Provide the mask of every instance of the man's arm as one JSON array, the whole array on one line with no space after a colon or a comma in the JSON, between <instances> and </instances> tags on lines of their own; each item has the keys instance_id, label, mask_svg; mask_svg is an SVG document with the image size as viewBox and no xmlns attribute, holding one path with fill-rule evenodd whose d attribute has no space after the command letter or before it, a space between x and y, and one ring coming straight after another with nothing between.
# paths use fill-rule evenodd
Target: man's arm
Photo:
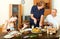
<instances>
[{"instance_id":1,"label":"man's arm","mask_svg":"<svg viewBox=\"0 0 60 39\"><path fill-rule=\"evenodd\" d=\"M30 15L31 19L35 20L33 19L35 19L33 15L33 14Z\"/></svg>"},{"instance_id":2,"label":"man's arm","mask_svg":"<svg viewBox=\"0 0 60 39\"><path fill-rule=\"evenodd\" d=\"M42 26L43 26L44 18L44 16L42 14L41 16L39 25Z\"/></svg>"},{"instance_id":3,"label":"man's arm","mask_svg":"<svg viewBox=\"0 0 60 39\"><path fill-rule=\"evenodd\" d=\"M35 19L32 13L30 16L32 20L34 20L35 25L37 22L36 17Z\"/></svg>"}]
</instances>

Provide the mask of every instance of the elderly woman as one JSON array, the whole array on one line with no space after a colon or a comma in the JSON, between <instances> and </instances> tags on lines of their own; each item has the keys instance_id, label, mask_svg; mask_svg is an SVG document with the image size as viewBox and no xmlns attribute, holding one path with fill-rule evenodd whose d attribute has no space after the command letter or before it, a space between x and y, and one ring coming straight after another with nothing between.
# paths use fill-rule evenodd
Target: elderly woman
<instances>
[{"instance_id":1,"label":"elderly woman","mask_svg":"<svg viewBox=\"0 0 60 39\"><path fill-rule=\"evenodd\" d=\"M31 14L30 17L31 15L30 21L30 25L32 26L33 24L35 28L36 27L43 26L43 22L44 10L44 2L43 1L39 1L41 2L37 3L37 5L34 5L31 10Z\"/></svg>"}]
</instances>

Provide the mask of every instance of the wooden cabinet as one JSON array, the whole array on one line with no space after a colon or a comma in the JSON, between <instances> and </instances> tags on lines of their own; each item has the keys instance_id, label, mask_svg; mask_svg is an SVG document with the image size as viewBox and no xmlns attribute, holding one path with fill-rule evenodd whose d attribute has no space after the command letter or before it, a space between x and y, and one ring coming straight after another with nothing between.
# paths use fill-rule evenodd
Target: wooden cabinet
<instances>
[{"instance_id":1,"label":"wooden cabinet","mask_svg":"<svg viewBox=\"0 0 60 39\"><path fill-rule=\"evenodd\" d=\"M6 29L5 28L3 23L1 26L0 24L0 33L5 32Z\"/></svg>"},{"instance_id":2,"label":"wooden cabinet","mask_svg":"<svg viewBox=\"0 0 60 39\"><path fill-rule=\"evenodd\" d=\"M51 13L51 6L52 8L51 3L52 5L52 0L34 0L34 4L35 6L38 2L43 1L45 2L45 9L44 16L46 16Z\"/></svg>"},{"instance_id":3,"label":"wooden cabinet","mask_svg":"<svg viewBox=\"0 0 60 39\"><path fill-rule=\"evenodd\" d=\"M19 27L22 22L22 5L20 4L10 4L9 7L9 18L12 16L16 16L17 14L18 18L18 25Z\"/></svg>"}]
</instances>

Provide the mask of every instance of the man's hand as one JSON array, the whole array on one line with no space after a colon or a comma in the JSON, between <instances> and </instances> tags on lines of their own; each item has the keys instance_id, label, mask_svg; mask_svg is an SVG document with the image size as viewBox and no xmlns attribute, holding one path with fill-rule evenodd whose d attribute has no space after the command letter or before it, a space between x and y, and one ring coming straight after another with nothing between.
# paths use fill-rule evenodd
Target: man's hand
<instances>
[{"instance_id":1,"label":"man's hand","mask_svg":"<svg viewBox=\"0 0 60 39\"><path fill-rule=\"evenodd\" d=\"M29 15L31 16L31 19L33 19L35 24L37 23L37 19L33 17L35 16L33 16L34 14Z\"/></svg>"},{"instance_id":2,"label":"man's hand","mask_svg":"<svg viewBox=\"0 0 60 39\"><path fill-rule=\"evenodd\" d=\"M37 20L35 18L34 21L35 25L37 22Z\"/></svg>"},{"instance_id":3,"label":"man's hand","mask_svg":"<svg viewBox=\"0 0 60 39\"><path fill-rule=\"evenodd\" d=\"M53 24L52 23L48 23L48 25L53 26Z\"/></svg>"},{"instance_id":4,"label":"man's hand","mask_svg":"<svg viewBox=\"0 0 60 39\"><path fill-rule=\"evenodd\" d=\"M43 26L43 24L41 23L39 23L39 26Z\"/></svg>"},{"instance_id":5,"label":"man's hand","mask_svg":"<svg viewBox=\"0 0 60 39\"><path fill-rule=\"evenodd\" d=\"M42 14L41 16L39 26L43 26L44 20L44 16Z\"/></svg>"}]
</instances>

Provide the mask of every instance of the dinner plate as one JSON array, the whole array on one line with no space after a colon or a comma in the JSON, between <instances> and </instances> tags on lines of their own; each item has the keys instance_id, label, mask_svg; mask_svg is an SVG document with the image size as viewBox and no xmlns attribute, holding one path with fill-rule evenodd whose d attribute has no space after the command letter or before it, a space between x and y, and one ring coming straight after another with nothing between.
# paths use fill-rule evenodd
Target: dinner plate
<instances>
[{"instance_id":1,"label":"dinner plate","mask_svg":"<svg viewBox=\"0 0 60 39\"><path fill-rule=\"evenodd\" d=\"M4 38L10 38L14 37L14 34L21 34L17 31L13 31L4 36Z\"/></svg>"},{"instance_id":2,"label":"dinner plate","mask_svg":"<svg viewBox=\"0 0 60 39\"><path fill-rule=\"evenodd\" d=\"M4 38L11 38L15 36L12 35L5 35Z\"/></svg>"},{"instance_id":3,"label":"dinner plate","mask_svg":"<svg viewBox=\"0 0 60 39\"><path fill-rule=\"evenodd\" d=\"M26 31L31 31L32 29L31 28L27 28L27 29L20 30L20 33L22 33Z\"/></svg>"},{"instance_id":4,"label":"dinner plate","mask_svg":"<svg viewBox=\"0 0 60 39\"><path fill-rule=\"evenodd\" d=\"M33 29L30 28L26 28L28 29L24 29L24 31L31 31Z\"/></svg>"},{"instance_id":5,"label":"dinner plate","mask_svg":"<svg viewBox=\"0 0 60 39\"><path fill-rule=\"evenodd\" d=\"M12 35L17 34L21 34L21 33L17 31L13 31L7 34L8 35Z\"/></svg>"}]
</instances>

